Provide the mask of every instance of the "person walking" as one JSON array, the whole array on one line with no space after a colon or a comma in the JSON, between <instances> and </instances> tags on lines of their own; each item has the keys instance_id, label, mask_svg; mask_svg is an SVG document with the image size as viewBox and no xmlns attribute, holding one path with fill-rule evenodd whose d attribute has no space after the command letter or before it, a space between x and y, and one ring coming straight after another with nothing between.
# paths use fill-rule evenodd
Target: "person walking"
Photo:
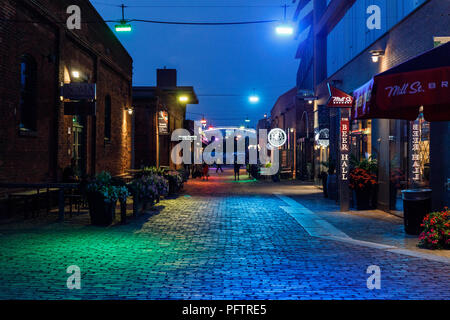
<instances>
[{"instance_id":1,"label":"person walking","mask_svg":"<svg viewBox=\"0 0 450 320\"><path fill-rule=\"evenodd\" d=\"M218 173L219 169L223 174L222 164L217 162L216 163L216 173Z\"/></svg>"},{"instance_id":2,"label":"person walking","mask_svg":"<svg viewBox=\"0 0 450 320\"><path fill-rule=\"evenodd\" d=\"M208 180L209 180L209 167L207 163L204 163L203 166L203 179Z\"/></svg>"},{"instance_id":3,"label":"person walking","mask_svg":"<svg viewBox=\"0 0 450 320\"><path fill-rule=\"evenodd\" d=\"M234 164L234 173L235 181L238 180L239 180L240 169L241 165L236 161Z\"/></svg>"}]
</instances>

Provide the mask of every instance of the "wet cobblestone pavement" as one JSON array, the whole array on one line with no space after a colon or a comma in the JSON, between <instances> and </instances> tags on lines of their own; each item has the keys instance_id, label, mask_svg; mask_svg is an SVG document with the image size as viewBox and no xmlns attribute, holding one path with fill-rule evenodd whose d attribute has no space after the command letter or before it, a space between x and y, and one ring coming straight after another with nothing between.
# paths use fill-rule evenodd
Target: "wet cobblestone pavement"
<instances>
[{"instance_id":1,"label":"wet cobblestone pavement","mask_svg":"<svg viewBox=\"0 0 450 320\"><path fill-rule=\"evenodd\" d=\"M154 210L132 220L126 225L116 225L106 228L89 226L86 216L60 224L52 223L24 228L13 228L7 225L0 225L0 299L282 299L450 299L450 265L442 263L327 239L311 237L295 219L279 207L287 204L272 193L281 191L276 185L245 180L235 183L226 173L218 178L214 173L209 181L190 181L185 187L184 193L177 198L161 201ZM66 267L77 264L81 269L81 290L66 289ZM378 265L381 269L381 290L368 290L366 282L369 275L365 273L369 265Z\"/></svg>"}]
</instances>

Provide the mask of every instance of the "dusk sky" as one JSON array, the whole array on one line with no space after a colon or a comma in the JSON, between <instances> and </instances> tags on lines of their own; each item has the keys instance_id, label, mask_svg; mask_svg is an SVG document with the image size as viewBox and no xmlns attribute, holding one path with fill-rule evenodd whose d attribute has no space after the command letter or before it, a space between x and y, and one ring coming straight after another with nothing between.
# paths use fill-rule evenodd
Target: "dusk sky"
<instances>
[{"instance_id":1,"label":"dusk sky","mask_svg":"<svg viewBox=\"0 0 450 320\"><path fill-rule=\"evenodd\" d=\"M116 34L134 60L133 85L156 85L156 69L165 67L178 69L178 85L193 86L200 100L200 105L188 105L187 119L199 120L203 113L207 120L215 126L222 125L242 125L247 115L251 120L250 126L254 128L257 120L270 111L279 96L295 86L298 62L294 57L298 42L292 37L281 37L275 34L276 23L226 26L197 26L154 24L133 22L133 32ZM282 5L289 4L287 18L291 18L295 8L291 1L270 0L226 1L188 1L106 0L96 1L91 1L105 20L121 19L121 10L118 6L122 3L129 6L125 11L125 18L130 19L147 19L169 21L198 22L226 22L283 19ZM261 100L259 104L253 105L248 102L248 97L253 91L254 87ZM226 94L240 96L213 97L201 95ZM114 28L114 22L109 24Z\"/></svg>"}]
</instances>

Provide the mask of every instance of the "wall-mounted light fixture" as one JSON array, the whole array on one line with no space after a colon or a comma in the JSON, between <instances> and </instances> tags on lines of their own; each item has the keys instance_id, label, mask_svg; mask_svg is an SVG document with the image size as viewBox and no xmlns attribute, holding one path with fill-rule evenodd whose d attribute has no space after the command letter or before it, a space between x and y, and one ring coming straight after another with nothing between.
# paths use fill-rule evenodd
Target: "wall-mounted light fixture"
<instances>
[{"instance_id":1,"label":"wall-mounted light fixture","mask_svg":"<svg viewBox=\"0 0 450 320\"><path fill-rule=\"evenodd\" d=\"M306 96L308 97L303 97L303 100L308 102L309 104L313 104L314 101L319 99L317 98L319 97L313 96Z\"/></svg>"},{"instance_id":2,"label":"wall-mounted light fixture","mask_svg":"<svg viewBox=\"0 0 450 320\"><path fill-rule=\"evenodd\" d=\"M125 110L129 113L127 114L132 115L134 111L133 107L125 107Z\"/></svg>"},{"instance_id":3,"label":"wall-mounted light fixture","mask_svg":"<svg viewBox=\"0 0 450 320\"><path fill-rule=\"evenodd\" d=\"M72 72L72 76L77 79L80 78L80 72L76 70L73 70Z\"/></svg>"},{"instance_id":4,"label":"wall-mounted light fixture","mask_svg":"<svg viewBox=\"0 0 450 320\"><path fill-rule=\"evenodd\" d=\"M183 96L179 96L179 98L178 98L180 102L185 103L187 103L189 101L189 97L185 95L181 95Z\"/></svg>"},{"instance_id":5,"label":"wall-mounted light fixture","mask_svg":"<svg viewBox=\"0 0 450 320\"><path fill-rule=\"evenodd\" d=\"M384 50L371 50L370 52L372 60L372 62L376 63L378 62L380 57L384 56L385 52Z\"/></svg>"}]
</instances>

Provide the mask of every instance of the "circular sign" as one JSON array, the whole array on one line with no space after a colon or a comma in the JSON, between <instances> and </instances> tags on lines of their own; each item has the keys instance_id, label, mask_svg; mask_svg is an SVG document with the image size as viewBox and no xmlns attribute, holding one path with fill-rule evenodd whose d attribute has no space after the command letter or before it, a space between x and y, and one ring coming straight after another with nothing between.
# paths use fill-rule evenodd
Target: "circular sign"
<instances>
[{"instance_id":1,"label":"circular sign","mask_svg":"<svg viewBox=\"0 0 450 320\"><path fill-rule=\"evenodd\" d=\"M276 129L272 129L269 133L268 138L269 143L274 147L279 147L283 146L286 142L287 138L285 131L279 128L274 128Z\"/></svg>"}]
</instances>

